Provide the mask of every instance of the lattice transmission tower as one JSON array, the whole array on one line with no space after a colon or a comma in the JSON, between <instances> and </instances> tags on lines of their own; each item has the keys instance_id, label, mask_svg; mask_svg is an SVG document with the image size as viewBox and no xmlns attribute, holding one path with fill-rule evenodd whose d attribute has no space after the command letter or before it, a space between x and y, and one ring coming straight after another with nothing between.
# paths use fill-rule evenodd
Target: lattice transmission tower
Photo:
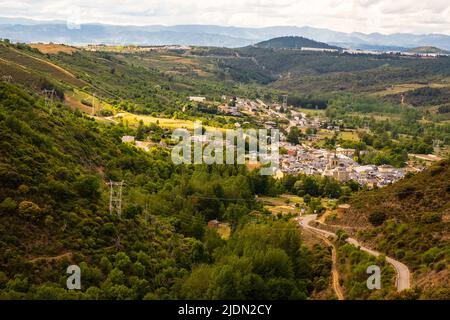
<instances>
[{"instance_id":1,"label":"lattice transmission tower","mask_svg":"<svg viewBox=\"0 0 450 320\"><path fill-rule=\"evenodd\" d=\"M3 81L6 82L11 83L13 81L13 77L10 75L3 75L2 78Z\"/></svg>"},{"instance_id":2,"label":"lattice transmission tower","mask_svg":"<svg viewBox=\"0 0 450 320\"><path fill-rule=\"evenodd\" d=\"M56 96L56 91L53 89L44 89L42 92L44 96L45 100L45 106L49 108L50 108L50 113L54 112L53 111L52 109L55 96Z\"/></svg>"},{"instance_id":3,"label":"lattice transmission tower","mask_svg":"<svg viewBox=\"0 0 450 320\"><path fill-rule=\"evenodd\" d=\"M109 206L111 215L116 214L120 217L121 216L122 208L122 191L124 183L124 181L119 182L115 182L111 181L107 184L110 186L110 202Z\"/></svg>"},{"instance_id":4,"label":"lattice transmission tower","mask_svg":"<svg viewBox=\"0 0 450 320\"><path fill-rule=\"evenodd\" d=\"M283 102L282 103L283 109L286 110L288 102L288 95L286 94L287 95L282 95Z\"/></svg>"}]
</instances>

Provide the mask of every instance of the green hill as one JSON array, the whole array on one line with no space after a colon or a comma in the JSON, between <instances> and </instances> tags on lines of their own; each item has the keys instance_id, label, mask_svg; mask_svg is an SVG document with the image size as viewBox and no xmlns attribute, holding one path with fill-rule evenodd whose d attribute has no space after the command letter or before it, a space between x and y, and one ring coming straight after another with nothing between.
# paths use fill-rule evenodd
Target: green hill
<instances>
[{"instance_id":1,"label":"green hill","mask_svg":"<svg viewBox=\"0 0 450 320\"><path fill-rule=\"evenodd\" d=\"M261 42L254 45L257 47L262 48L285 49L300 49L303 47L313 48L332 49L341 49L341 48L334 46L329 45L325 43L315 41L307 38L294 36L288 37L280 37Z\"/></svg>"},{"instance_id":2,"label":"green hill","mask_svg":"<svg viewBox=\"0 0 450 320\"><path fill-rule=\"evenodd\" d=\"M422 46L424 47L419 47L413 48L408 50L408 52L413 53L436 53L445 54L449 54L450 52L436 47L428 46Z\"/></svg>"}]
</instances>

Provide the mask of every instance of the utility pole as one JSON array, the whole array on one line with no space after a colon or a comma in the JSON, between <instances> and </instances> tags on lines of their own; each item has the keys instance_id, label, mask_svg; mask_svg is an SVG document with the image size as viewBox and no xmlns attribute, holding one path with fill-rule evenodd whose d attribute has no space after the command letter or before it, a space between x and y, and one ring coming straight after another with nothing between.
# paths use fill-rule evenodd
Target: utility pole
<instances>
[{"instance_id":1,"label":"utility pole","mask_svg":"<svg viewBox=\"0 0 450 320\"><path fill-rule=\"evenodd\" d=\"M95 116L95 93L93 93L92 98L92 115Z\"/></svg>"},{"instance_id":2,"label":"utility pole","mask_svg":"<svg viewBox=\"0 0 450 320\"><path fill-rule=\"evenodd\" d=\"M109 206L111 215L115 213L116 213L119 218L121 216L122 206L122 191L124 183L124 181L118 182L116 182L110 181L108 185L110 186L110 202Z\"/></svg>"}]
</instances>

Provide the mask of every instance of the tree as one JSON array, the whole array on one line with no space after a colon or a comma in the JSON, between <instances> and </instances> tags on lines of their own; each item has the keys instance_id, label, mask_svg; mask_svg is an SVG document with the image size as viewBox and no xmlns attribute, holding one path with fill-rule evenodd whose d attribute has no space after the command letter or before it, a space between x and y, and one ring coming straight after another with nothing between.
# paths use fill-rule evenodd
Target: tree
<instances>
[{"instance_id":1,"label":"tree","mask_svg":"<svg viewBox=\"0 0 450 320\"><path fill-rule=\"evenodd\" d=\"M92 200L96 200L99 199L100 195L100 181L98 177L91 175L87 175L80 177L74 184L74 188L79 195L80 196L84 198Z\"/></svg>"},{"instance_id":2,"label":"tree","mask_svg":"<svg viewBox=\"0 0 450 320\"><path fill-rule=\"evenodd\" d=\"M41 211L40 207L36 204L30 201L22 201L19 205L18 209L19 213L25 215L34 216L40 213Z\"/></svg>"},{"instance_id":3,"label":"tree","mask_svg":"<svg viewBox=\"0 0 450 320\"><path fill-rule=\"evenodd\" d=\"M297 144L296 145L300 143L300 139L303 135L301 131L296 127L292 127L289 132L286 138L287 138L287 141L293 144Z\"/></svg>"},{"instance_id":4,"label":"tree","mask_svg":"<svg viewBox=\"0 0 450 320\"><path fill-rule=\"evenodd\" d=\"M17 206L17 202L12 199L8 197L9 198L5 198L0 204L0 212L8 213L12 213L16 210Z\"/></svg>"},{"instance_id":5,"label":"tree","mask_svg":"<svg viewBox=\"0 0 450 320\"><path fill-rule=\"evenodd\" d=\"M139 205L129 205L123 209L123 216L127 219L132 219L141 214L142 214L143 210L143 208Z\"/></svg>"},{"instance_id":6,"label":"tree","mask_svg":"<svg viewBox=\"0 0 450 320\"><path fill-rule=\"evenodd\" d=\"M139 123L136 133L136 140L145 140L146 128L142 120L140 120Z\"/></svg>"},{"instance_id":7,"label":"tree","mask_svg":"<svg viewBox=\"0 0 450 320\"><path fill-rule=\"evenodd\" d=\"M383 224L386 219L386 214L383 212L385 211L377 210L371 213L370 214L368 218L369 222L374 226L379 226Z\"/></svg>"}]
</instances>

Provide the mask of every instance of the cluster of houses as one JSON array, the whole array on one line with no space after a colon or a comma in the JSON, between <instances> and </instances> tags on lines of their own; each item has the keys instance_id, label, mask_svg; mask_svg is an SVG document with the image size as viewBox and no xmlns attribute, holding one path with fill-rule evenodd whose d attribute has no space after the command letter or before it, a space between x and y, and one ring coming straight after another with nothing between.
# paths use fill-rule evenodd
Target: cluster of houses
<instances>
[{"instance_id":1,"label":"cluster of houses","mask_svg":"<svg viewBox=\"0 0 450 320\"><path fill-rule=\"evenodd\" d=\"M269 106L260 99L253 100L245 98L233 97L228 101L226 97L222 98L226 101L218 107L219 112L229 115L240 116L242 115L242 112L251 114L260 111L265 111L269 110Z\"/></svg>"},{"instance_id":2,"label":"cluster of houses","mask_svg":"<svg viewBox=\"0 0 450 320\"><path fill-rule=\"evenodd\" d=\"M449 56L449 54L441 52L426 52L418 53L414 52L392 51L376 51L372 50L346 49L341 52L343 53L355 55L392 55L409 57L426 58L437 58L443 56Z\"/></svg>"},{"instance_id":3,"label":"cluster of houses","mask_svg":"<svg viewBox=\"0 0 450 320\"><path fill-rule=\"evenodd\" d=\"M242 113L253 114L256 112L263 112L270 116L280 117L279 112L283 110L283 105L275 102L271 103L267 103L259 99L252 100L247 98L233 97L228 100L225 96L221 98L226 101L218 107L219 111L224 114L233 115L242 115Z\"/></svg>"},{"instance_id":4,"label":"cluster of houses","mask_svg":"<svg viewBox=\"0 0 450 320\"><path fill-rule=\"evenodd\" d=\"M98 45L91 45L80 47L88 51L97 52L108 52L131 53L155 52L178 51L186 51L192 48L188 46L176 45L172 45L150 46L134 46L132 45L128 46L116 45L118 46L110 45L100 44Z\"/></svg>"},{"instance_id":5,"label":"cluster of houses","mask_svg":"<svg viewBox=\"0 0 450 320\"><path fill-rule=\"evenodd\" d=\"M340 51L338 49L328 48L315 48L307 47L303 47L302 46L301 51L305 51L320 52L336 52Z\"/></svg>"},{"instance_id":6,"label":"cluster of houses","mask_svg":"<svg viewBox=\"0 0 450 320\"><path fill-rule=\"evenodd\" d=\"M392 55L409 57L424 58L435 58L447 56L450 56L450 54L443 52L416 52L394 51L382 51L372 50L350 49L343 49L341 54L362 55ZM318 48L302 47L300 51L321 52L334 53L338 53L339 51L338 49L326 48Z\"/></svg>"},{"instance_id":7,"label":"cluster of houses","mask_svg":"<svg viewBox=\"0 0 450 320\"><path fill-rule=\"evenodd\" d=\"M151 147L159 145L159 146L163 147L167 147L167 146L162 140L160 143L156 143L149 141L143 141L135 140L137 139L133 136L124 136L121 138L122 142L123 143L127 143L132 144L138 148L143 150L145 151L149 151Z\"/></svg>"},{"instance_id":8,"label":"cluster of houses","mask_svg":"<svg viewBox=\"0 0 450 320\"><path fill-rule=\"evenodd\" d=\"M403 178L408 170L386 165L361 165L353 160L357 150L339 147L332 151L310 147L306 144L294 145L286 141L286 136L280 132L280 144L287 152L278 156L271 154L263 155L248 153L247 158L258 159L264 163L279 161L279 168L275 173L276 178L280 178L286 174L294 174L319 175L333 178L340 182L355 181L362 185L372 188L376 186L381 187L391 184ZM242 98L233 97L227 102L227 97L222 97L225 103L219 106L219 110L224 113L237 115L241 112L264 112L273 119L282 118L289 121L287 132L293 127L315 129L319 130L326 124L318 117L308 117L303 113L293 110L289 119L283 114L275 109L274 105L268 105L259 99L253 100ZM226 140L222 142L212 140L204 135L192 137L192 141L212 145L224 143L225 149L231 147L232 142ZM122 142L132 144L147 151L156 143L137 141L131 136L123 136ZM269 129L279 127L275 121L266 121L263 125ZM204 102L206 97L190 96L189 101ZM307 141L315 141L321 137L313 133L306 136ZM336 132L340 130L340 126L327 126L328 130ZM240 124L236 123L236 127L240 127Z\"/></svg>"},{"instance_id":9,"label":"cluster of houses","mask_svg":"<svg viewBox=\"0 0 450 320\"><path fill-rule=\"evenodd\" d=\"M288 152L284 155L280 155L280 162L281 171L285 174L295 174L302 173L308 175L320 175L334 178L340 182L346 182L350 180L357 181L359 184L368 186L370 188L375 186L382 187L397 181L404 177L405 173L403 169L396 168L391 166L385 165L378 166L374 165L367 165L363 166L359 164L352 159L357 150L351 149L338 148L333 152L322 149L316 149L303 145L295 145L285 142L280 143Z\"/></svg>"}]
</instances>

